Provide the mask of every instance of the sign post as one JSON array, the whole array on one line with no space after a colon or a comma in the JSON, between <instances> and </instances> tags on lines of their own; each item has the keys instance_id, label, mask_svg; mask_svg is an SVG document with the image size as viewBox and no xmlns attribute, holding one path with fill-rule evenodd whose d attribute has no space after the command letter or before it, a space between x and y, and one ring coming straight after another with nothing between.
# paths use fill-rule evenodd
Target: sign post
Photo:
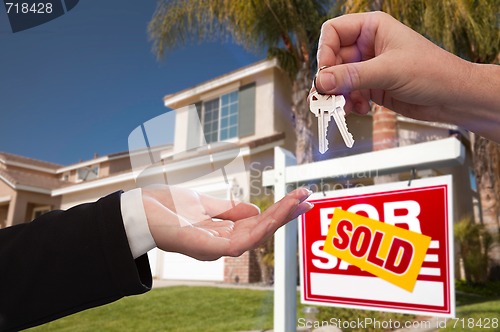
<instances>
[{"instance_id":1,"label":"sign post","mask_svg":"<svg viewBox=\"0 0 500 332\"><path fill-rule=\"evenodd\" d=\"M309 199L316 206L301 217L299 228L302 302L310 304L345 307L449 317L455 315L454 290L452 192L451 175L411 181L411 186L406 182L394 183L333 191L325 193L316 193ZM325 243L335 208L360 215L430 237L430 245L426 253L414 287L405 289L325 252L323 248L327 245L332 247L331 243ZM388 268L383 259L390 259L379 252L372 255L372 260L387 270L387 275L394 274L394 261ZM349 233L359 241L360 246L352 245L345 250L358 251L362 243L368 243L368 231L362 237L354 236L356 232L346 232L342 231L343 238L347 241ZM384 234L384 228L380 227L380 240ZM386 251L391 252L390 247Z\"/></svg>"},{"instance_id":2,"label":"sign post","mask_svg":"<svg viewBox=\"0 0 500 332\"><path fill-rule=\"evenodd\" d=\"M297 274L297 255L297 220L293 220L286 225L282 227L275 233L274 254L275 259L274 274L274 331L292 331L296 330ZM275 175L275 190L274 195L276 202L287 194L286 175L285 170L287 166L295 165L296 161L292 154L288 151L279 147L275 147L275 167L278 171Z\"/></svg>"}]
</instances>

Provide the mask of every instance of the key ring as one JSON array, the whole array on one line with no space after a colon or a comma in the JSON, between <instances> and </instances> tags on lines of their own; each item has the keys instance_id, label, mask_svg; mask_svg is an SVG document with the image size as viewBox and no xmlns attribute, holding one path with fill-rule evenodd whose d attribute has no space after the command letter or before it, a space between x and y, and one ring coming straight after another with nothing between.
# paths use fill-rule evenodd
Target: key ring
<instances>
[{"instance_id":1,"label":"key ring","mask_svg":"<svg viewBox=\"0 0 500 332\"><path fill-rule=\"evenodd\" d=\"M328 66L321 66L316 73L313 80L313 85L315 89L318 93L318 94L322 94L317 90L316 84L316 80L317 76L321 70L326 69L324 68L328 68Z\"/></svg>"}]
</instances>

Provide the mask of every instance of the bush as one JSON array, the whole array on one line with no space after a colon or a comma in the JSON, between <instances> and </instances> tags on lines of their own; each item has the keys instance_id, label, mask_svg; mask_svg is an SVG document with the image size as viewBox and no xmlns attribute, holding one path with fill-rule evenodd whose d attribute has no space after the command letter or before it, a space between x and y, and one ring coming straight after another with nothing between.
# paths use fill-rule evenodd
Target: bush
<instances>
[{"instance_id":1,"label":"bush","mask_svg":"<svg viewBox=\"0 0 500 332\"><path fill-rule=\"evenodd\" d=\"M454 235L459 248L459 255L463 262L464 267L465 277L468 283L482 283L486 282L488 274L488 269L490 261L488 253L494 241L492 235L485 229L484 225L475 223L473 222L471 217L464 217L459 222L454 225Z\"/></svg>"},{"instance_id":2,"label":"bush","mask_svg":"<svg viewBox=\"0 0 500 332\"><path fill-rule=\"evenodd\" d=\"M455 286L456 290L466 293L479 295L483 296L487 296L496 297L500 296L500 281L489 282L485 283L473 283L462 280L456 280Z\"/></svg>"}]
</instances>

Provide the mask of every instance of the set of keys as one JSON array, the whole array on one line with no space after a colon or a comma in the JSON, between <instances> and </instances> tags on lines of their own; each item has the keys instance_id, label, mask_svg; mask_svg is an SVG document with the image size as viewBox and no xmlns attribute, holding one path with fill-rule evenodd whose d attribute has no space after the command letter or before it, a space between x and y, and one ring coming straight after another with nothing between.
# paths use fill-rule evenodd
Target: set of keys
<instances>
[{"instance_id":1,"label":"set of keys","mask_svg":"<svg viewBox=\"0 0 500 332\"><path fill-rule=\"evenodd\" d=\"M310 111L318 118L319 153L324 154L328 149L329 143L327 139L327 131L331 118L333 118L347 147L351 148L354 144L354 140L352 135L349 131L346 124L344 107L345 103L345 98L341 95L323 95L315 91L309 95L308 100L309 98Z\"/></svg>"}]
</instances>

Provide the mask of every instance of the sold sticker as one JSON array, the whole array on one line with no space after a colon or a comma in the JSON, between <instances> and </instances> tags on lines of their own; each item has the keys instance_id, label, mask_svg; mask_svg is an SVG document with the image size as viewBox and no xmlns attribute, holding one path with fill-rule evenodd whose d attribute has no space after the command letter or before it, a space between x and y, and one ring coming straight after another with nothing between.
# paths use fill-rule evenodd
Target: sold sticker
<instances>
[{"instance_id":1,"label":"sold sticker","mask_svg":"<svg viewBox=\"0 0 500 332\"><path fill-rule=\"evenodd\" d=\"M406 290L412 292L427 251L431 241L431 237L372 219L336 208L331 222L323 250L328 253L377 276Z\"/></svg>"}]
</instances>

